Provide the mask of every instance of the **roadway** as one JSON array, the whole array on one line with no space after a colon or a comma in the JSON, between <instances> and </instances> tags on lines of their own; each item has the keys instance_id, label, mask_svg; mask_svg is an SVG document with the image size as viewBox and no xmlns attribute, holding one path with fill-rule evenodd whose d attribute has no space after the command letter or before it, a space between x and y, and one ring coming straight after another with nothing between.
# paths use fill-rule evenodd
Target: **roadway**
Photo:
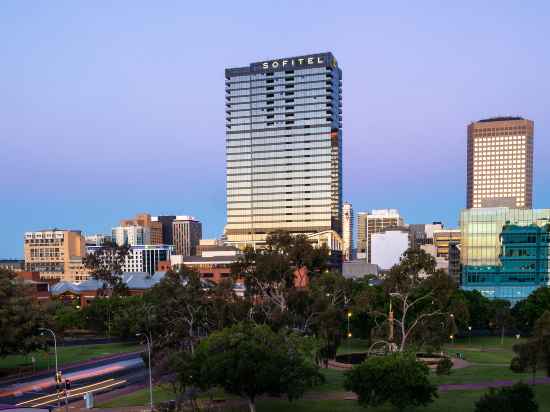
<instances>
[{"instance_id":1,"label":"roadway","mask_svg":"<svg viewBox=\"0 0 550 412\"><path fill-rule=\"evenodd\" d=\"M147 371L139 352L114 356L107 359L101 359L59 369L63 371L63 381L68 378L71 383L71 388L66 394L62 392L59 397L59 401L61 405L82 399L85 393L90 392L96 394L120 388L129 385L142 384L146 382ZM0 383L0 404L9 404L24 407L54 407L58 405L58 397L55 385L55 370L47 372L42 372L26 378L16 379Z\"/></svg>"}]
</instances>

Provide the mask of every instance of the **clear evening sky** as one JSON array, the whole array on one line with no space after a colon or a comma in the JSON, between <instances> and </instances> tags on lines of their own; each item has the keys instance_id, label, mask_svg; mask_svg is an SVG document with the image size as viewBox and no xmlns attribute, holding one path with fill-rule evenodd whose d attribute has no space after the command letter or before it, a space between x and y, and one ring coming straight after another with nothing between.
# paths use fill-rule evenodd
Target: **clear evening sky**
<instances>
[{"instance_id":1,"label":"clear evening sky","mask_svg":"<svg viewBox=\"0 0 550 412\"><path fill-rule=\"evenodd\" d=\"M4 1L0 5L0 258L22 257L24 231L56 227L80 229L87 233L107 232L122 218L128 218L139 212L194 215L202 221L206 237L219 236L225 222L225 166L224 69L266 59L332 51L343 71L344 199L352 201L355 212L375 208L399 208L408 223L423 223L439 220L456 227L460 208L465 206L466 125L473 120L500 115L520 115L535 121L534 207L550 207L550 192L545 185L550 172L550 3L545 1L384 2L366 1L135 1Z\"/></svg>"}]
</instances>

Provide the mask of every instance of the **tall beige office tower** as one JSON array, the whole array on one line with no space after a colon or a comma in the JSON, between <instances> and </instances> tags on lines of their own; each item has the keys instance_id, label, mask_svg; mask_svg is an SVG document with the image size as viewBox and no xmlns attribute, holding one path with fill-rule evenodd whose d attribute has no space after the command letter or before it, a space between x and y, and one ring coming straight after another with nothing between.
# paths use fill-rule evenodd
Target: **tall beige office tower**
<instances>
[{"instance_id":1,"label":"tall beige office tower","mask_svg":"<svg viewBox=\"0 0 550 412\"><path fill-rule=\"evenodd\" d=\"M343 260L351 260L353 257L353 222L354 218L353 213L353 209L351 204L346 201L343 205L342 232L343 246Z\"/></svg>"},{"instance_id":2,"label":"tall beige office tower","mask_svg":"<svg viewBox=\"0 0 550 412\"><path fill-rule=\"evenodd\" d=\"M533 166L533 136L534 122L520 117L498 117L478 121L470 124L468 128L467 171L467 208L500 207L523 208L532 209Z\"/></svg>"},{"instance_id":3,"label":"tall beige office tower","mask_svg":"<svg viewBox=\"0 0 550 412\"><path fill-rule=\"evenodd\" d=\"M227 215L226 235L228 243L241 248L247 246L262 247L269 233L278 230L285 230L294 234L312 235L327 232L335 232L335 238L342 235L342 99L342 74L332 53L317 54L256 62L244 67L226 69L225 96L226 137Z\"/></svg>"},{"instance_id":4,"label":"tall beige office tower","mask_svg":"<svg viewBox=\"0 0 550 412\"><path fill-rule=\"evenodd\" d=\"M398 210L394 209L380 209L378 210L374 210L370 213L366 212L358 213L358 231L357 258L362 259L367 259L367 263L371 263L371 237L373 233L378 233L390 227L399 227L404 225L404 220L400 215Z\"/></svg>"}]
</instances>

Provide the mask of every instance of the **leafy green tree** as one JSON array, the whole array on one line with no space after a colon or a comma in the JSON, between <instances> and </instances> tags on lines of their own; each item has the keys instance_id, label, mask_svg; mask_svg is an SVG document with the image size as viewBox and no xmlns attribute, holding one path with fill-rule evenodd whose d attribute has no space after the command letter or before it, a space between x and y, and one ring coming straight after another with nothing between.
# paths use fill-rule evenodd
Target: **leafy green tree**
<instances>
[{"instance_id":1,"label":"leafy green tree","mask_svg":"<svg viewBox=\"0 0 550 412\"><path fill-rule=\"evenodd\" d=\"M64 332L68 330L75 329L81 329L85 328L86 322L83 312L77 308L73 305L69 305L61 303L55 306L53 320L56 330L60 332Z\"/></svg>"},{"instance_id":2,"label":"leafy green tree","mask_svg":"<svg viewBox=\"0 0 550 412\"><path fill-rule=\"evenodd\" d=\"M527 342L514 345L513 349L517 356L511 362L511 369L515 372L524 372L527 370L531 371L534 381L538 368L545 368L547 376L550 376L550 311L545 311L539 319L535 323L533 336Z\"/></svg>"},{"instance_id":3,"label":"leafy green tree","mask_svg":"<svg viewBox=\"0 0 550 412\"><path fill-rule=\"evenodd\" d=\"M251 308L254 320L268 323L276 327L283 327L288 320L289 300L296 288L296 281L305 275L310 279L326 271L328 262L328 251L326 247L316 248L312 246L305 236L301 235L296 236L284 231L277 231L267 236L266 247L260 250L246 249L232 266L232 273L235 278L243 278L246 286L246 297L255 305Z\"/></svg>"},{"instance_id":4,"label":"leafy green tree","mask_svg":"<svg viewBox=\"0 0 550 412\"><path fill-rule=\"evenodd\" d=\"M187 267L183 267L176 272L169 271L160 283L153 287L145 296L146 300L154 306L154 314L156 327L154 329L155 339L155 345L159 345L155 352L162 348L170 351L187 350L193 351L199 336L206 333L208 329L208 318L209 300L208 293L205 289L197 272Z\"/></svg>"},{"instance_id":5,"label":"leafy green tree","mask_svg":"<svg viewBox=\"0 0 550 412\"><path fill-rule=\"evenodd\" d=\"M451 372L453 365L451 359L447 357L443 357L438 363L436 369L436 374L439 375L449 375Z\"/></svg>"},{"instance_id":6,"label":"leafy green tree","mask_svg":"<svg viewBox=\"0 0 550 412\"><path fill-rule=\"evenodd\" d=\"M532 292L526 299L520 301L512 308L511 312L515 320L518 327L524 332L530 332L534 326L535 322L540 318L545 311L550 311L550 287L541 287Z\"/></svg>"},{"instance_id":7,"label":"leafy green tree","mask_svg":"<svg viewBox=\"0 0 550 412\"><path fill-rule=\"evenodd\" d=\"M501 300L497 299L492 302L492 319L490 324L496 331L500 333L501 339L501 343L504 344L504 339L505 331L510 328L514 325L514 319L511 313L510 302L505 300Z\"/></svg>"},{"instance_id":8,"label":"leafy green tree","mask_svg":"<svg viewBox=\"0 0 550 412\"><path fill-rule=\"evenodd\" d=\"M106 296L119 296L128 294L128 289L121 276L123 272L122 269L129 250L129 246L119 246L115 243L111 242L106 242L101 248L93 253L87 255L84 261L85 266L89 271L93 278L103 282L101 291L101 295Z\"/></svg>"},{"instance_id":9,"label":"leafy green tree","mask_svg":"<svg viewBox=\"0 0 550 412\"><path fill-rule=\"evenodd\" d=\"M299 399L306 389L319 382L322 377L312 359L307 358L295 343L296 338L290 338L282 333L275 333L269 326L246 323L241 323L212 334L200 342L195 352L194 380L196 385L202 389L214 386L220 386L228 393L246 398L251 412L256 410L255 403L258 396L265 394L276 396L285 396L290 400Z\"/></svg>"},{"instance_id":10,"label":"leafy green tree","mask_svg":"<svg viewBox=\"0 0 550 412\"><path fill-rule=\"evenodd\" d=\"M424 364L417 361L413 355L400 353L396 353L381 357L371 357L361 364L346 372L344 385L346 389L357 394L359 405L366 407L374 407L389 403L397 410L401 411L411 407L425 406L432 402L437 396L437 387L429 381L429 368Z\"/></svg>"},{"instance_id":11,"label":"leafy green tree","mask_svg":"<svg viewBox=\"0 0 550 412\"><path fill-rule=\"evenodd\" d=\"M0 269L0 357L15 353L24 354L43 346L44 342L37 334L37 330L48 320L45 311L42 311L39 305L33 297L28 287L11 271Z\"/></svg>"},{"instance_id":12,"label":"leafy green tree","mask_svg":"<svg viewBox=\"0 0 550 412\"><path fill-rule=\"evenodd\" d=\"M533 391L531 387L525 383L519 382L512 386L499 389L491 388L475 405L475 412L538 412L539 408Z\"/></svg>"},{"instance_id":13,"label":"leafy green tree","mask_svg":"<svg viewBox=\"0 0 550 412\"><path fill-rule=\"evenodd\" d=\"M390 269L384 280L383 287L385 294L385 303L382 308L378 302L379 296L372 296L376 299L373 303L366 302L370 313L377 321L383 319L378 330L381 339L380 343L384 342L391 351L396 350L402 352L413 342L421 343L425 341L435 341L434 336L440 341L447 335L448 323L455 320L451 316L453 297L457 289L456 285L448 275L441 271L436 269L435 259L424 251L420 249L408 249L403 255L399 263ZM391 315L388 306L391 301L392 307ZM366 297L359 298L364 302Z\"/></svg>"}]
</instances>

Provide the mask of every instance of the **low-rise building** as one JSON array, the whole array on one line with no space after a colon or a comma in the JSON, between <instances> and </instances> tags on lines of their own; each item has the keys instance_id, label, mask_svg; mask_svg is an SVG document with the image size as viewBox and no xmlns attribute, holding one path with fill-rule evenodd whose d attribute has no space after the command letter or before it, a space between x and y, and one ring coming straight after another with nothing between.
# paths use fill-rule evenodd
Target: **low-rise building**
<instances>
[{"instance_id":1,"label":"low-rise building","mask_svg":"<svg viewBox=\"0 0 550 412\"><path fill-rule=\"evenodd\" d=\"M18 272L24 270L25 262L24 260L14 259L3 259L1 260L0 261L0 269L3 269L8 270L14 272Z\"/></svg>"},{"instance_id":2,"label":"low-rise building","mask_svg":"<svg viewBox=\"0 0 550 412\"><path fill-rule=\"evenodd\" d=\"M398 264L403 254L410 247L410 233L408 227L391 227L379 232L371 234L371 263L378 265L381 270L388 270L393 266Z\"/></svg>"}]
</instances>

